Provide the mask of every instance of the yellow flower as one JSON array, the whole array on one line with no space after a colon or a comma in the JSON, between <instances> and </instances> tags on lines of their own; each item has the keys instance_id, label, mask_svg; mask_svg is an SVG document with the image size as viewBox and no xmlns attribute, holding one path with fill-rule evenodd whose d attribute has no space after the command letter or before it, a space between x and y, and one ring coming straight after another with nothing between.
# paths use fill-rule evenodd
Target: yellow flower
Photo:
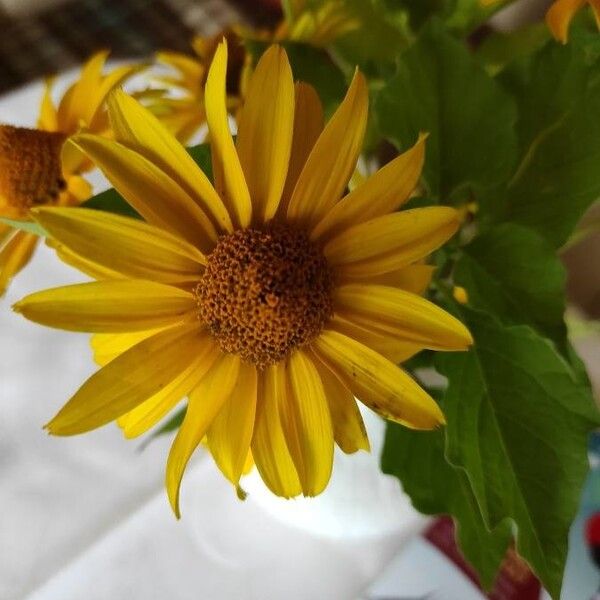
<instances>
[{"instance_id":1,"label":"yellow flower","mask_svg":"<svg viewBox=\"0 0 600 600\"><path fill-rule=\"evenodd\" d=\"M30 208L47 205L63 206L77 204L89 197L92 187L79 175L93 165L77 148L65 144L66 140L83 127L92 132L103 133L109 125L103 106L107 94L136 71L140 67L120 67L103 77L102 71L108 52L100 52L91 57L82 70L79 80L68 89L57 108L51 99L52 79L48 80L41 105L37 129L29 129L0 124L0 217L17 220L30 220ZM37 236L23 231L17 231L5 224L0 223L0 296L4 293L10 281L30 260L38 241Z\"/></svg>"},{"instance_id":2,"label":"yellow flower","mask_svg":"<svg viewBox=\"0 0 600 600\"><path fill-rule=\"evenodd\" d=\"M309 6L303 1L293 3L291 14L274 30L257 30L237 25L232 29L228 29L215 36L208 38L197 36L192 42L196 57L172 51L163 51L156 54L157 62L172 69L176 75L154 78L158 83L166 84L165 94L150 90L141 96L144 105L165 124L172 134L184 143L190 140L206 122L204 102L204 88L208 69L220 40L225 36L229 45L229 58L227 70L227 108L230 114L236 116L243 103L247 81L251 73L252 61L244 46L244 40L270 42L296 41L318 46L325 46L341 36L358 28L360 24L356 16L351 13L341 0L329 0L316 6ZM167 92L172 89L179 90L180 96L174 96Z\"/></svg>"},{"instance_id":3,"label":"yellow flower","mask_svg":"<svg viewBox=\"0 0 600 600\"><path fill-rule=\"evenodd\" d=\"M207 122L204 105L204 87L208 70L220 40L225 36L230 47L227 80L227 108L230 113L235 114L242 102L245 84L250 69L250 57L246 52L239 37L230 29L210 38L196 37L192 42L196 57L172 51L163 51L156 54L157 62L170 68L175 74L171 76L164 76L154 79L159 83L165 84L169 90L173 88L179 92L179 96L151 93L142 94L143 102L180 141L187 142Z\"/></svg>"},{"instance_id":4,"label":"yellow flower","mask_svg":"<svg viewBox=\"0 0 600 600\"><path fill-rule=\"evenodd\" d=\"M326 0L315 5L305 0L298 0L291 3L290 13L277 29L274 39L278 41L287 40L304 42L317 46L326 46L342 36L355 30L360 26L360 22L343 0Z\"/></svg>"},{"instance_id":5,"label":"yellow flower","mask_svg":"<svg viewBox=\"0 0 600 600\"><path fill-rule=\"evenodd\" d=\"M357 29L362 25L359 16L342 0L327 0L318 2L302 0L297 0L288 3L289 8L280 24L274 29L254 29L239 25L235 26L235 30L242 39L252 40L271 43L288 41L305 43L313 46L327 46L344 35Z\"/></svg>"},{"instance_id":6,"label":"yellow flower","mask_svg":"<svg viewBox=\"0 0 600 600\"><path fill-rule=\"evenodd\" d=\"M395 212L409 197L421 174L425 137L348 194L344 193L361 150L369 110L366 81L358 71L342 103L325 127L321 105L314 89L303 83L294 84L286 53L274 45L262 57L251 79L235 143L228 127L226 100L227 44L222 42L217 49L206 83L206 112L210 134L215 186L153 115L119 90L108 101L116 141L82 134L74 139L148 223L97 211L63 208L37 209L37 218L53 237L77 254L119 274L115 278L39 292L20 301L14 309L38 323L70 330L93 332L97 360L106 365L88 380L46 427L54 435L80 434L118 419L128 437L139 435L155 424L188 395L187 413L172 446L167 465L166 486L173 509L179 515L179 488L186 464L203 438L224 475L236 486L250 455L267 486L278 496L317 495L327 486L332 468L334 441L346 454L370 447L355 397L387 419L418 429L430 429L444 424L443 414L433 399L396 364L424 348L449 351L467 349L473 338L459 321L419 295L428 284L432 269L421 261L454 234L460 222L456 210L443 206Z\"/></svg>"},{"instance_id":7,"label":"yellow flower","mask_svg":"<svg viewBox=\"0 0 600 600\"><path fill-rule=\"evenodd\" d=\"M599 28L600 28L600 0L556 0L549 9L546 14L546 22L556 40L564 44L568 41L569 26L574 16L586 3L591 6Z\"/></svg>"}]
</instances>

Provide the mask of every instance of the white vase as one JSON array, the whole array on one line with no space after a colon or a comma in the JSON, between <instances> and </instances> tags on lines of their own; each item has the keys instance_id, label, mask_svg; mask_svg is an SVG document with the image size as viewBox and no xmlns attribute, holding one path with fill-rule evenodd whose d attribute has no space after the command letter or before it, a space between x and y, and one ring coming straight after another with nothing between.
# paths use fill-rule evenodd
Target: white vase
<instances>
[{"instance_id":1,"label":"white vase","mask_svg":"<svg viewBox=\"0 0 600 600\"><path fill-rule=\"evenodd\" d=\"M182 491L182 512L184 516L186 536L192 539L197 549L198 568L208 572L218 587L217 600L312 600L317 597L338 600L355 600L394 557L401 547L424 526L426 520L414 510L396 479L381 473L379 462L384 432L384 422L370 411L364 409L363 414L371 442L372 452L347 455L336 453L332 479L326 491L317 498L286 500L273 496L255 471L244 479L242 485L249 495L245 501L238 500L233 488L218 471L212 460L207 456L186 475ZM209 594L201 597L214 598Z\"/></svg>"},{"instance_id":2,"label":"white vase","mask_svg":"<svg viewBox=\"0 0 600 600\"><path fill-rule=\"evenodd\" d=\"M412 527L422 521L412 506L409 499L402 491L397 479L383 474L379 465L386 425L376 414L361 406L371 445L371 453L360 451L349 456L336 449L332 478L325 492L315 498L300 498L289 500L278 498L267 489L257 472L253 471L243 482L243 487L260 507L275 518L291 526L333 539L346 539L382 535Z\"/></svg>"}]
</instances>

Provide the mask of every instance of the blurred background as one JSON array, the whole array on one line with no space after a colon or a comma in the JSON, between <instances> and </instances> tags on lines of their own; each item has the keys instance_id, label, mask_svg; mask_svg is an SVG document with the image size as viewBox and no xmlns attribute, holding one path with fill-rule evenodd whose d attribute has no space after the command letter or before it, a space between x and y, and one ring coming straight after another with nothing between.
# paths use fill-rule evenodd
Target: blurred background
<instances>
[{"instance_id":1,"label":"blurred background","mask_svg":"<svg viewBox=\"0 0 600 600\"><path fill-rule=\"evenodd\" d=\"M189 43L194 33L211 36L230 23L250 19L254 22L277 19L280 11L276 1L218 0L0 0L0 93L44 75L76 65L98 48L111 48L115 58L147 57L158 49L167 48L180 51L191 51Z\"/></svg>"},{"instance_id":2,"label":"blurred background","mask_svg":"<svg viewBox=\"0 0 600 600\"><path fill-rule=\"evenodd\" d=\"M170 439L157 439L142 453L138 443L125 442L116 427L107 427L83 437L53 440L42 434L40 427L93 369L87 337L40 328L10 313L9 306L22 296L45 287L79 281L78 275L59 262L46 247L39 250L32 267L18 277L0 307L0 600L167 600L278 600L384 598L382 594L365 591L408 539L423 526L395 482L379 473L377 443L372 456L346 463L338 455L332 488L315 502L280 505L250 486L250 499L240 504L205 456L199 456L184 485L184 521L178 524L171 515L163 491L163 466ZM42 92L41 77L78 66L97 48L111 48L113 59L146 59L161 48L191 53L190 41L195 34L211 36L230 24L272 25L281 19L279 0L0 0L0 121L32 126ZM600 207L594 207L581 223L586 235L561 254L569 273L570 318L578 323L573 342L589 368L596 390L600 390L600 297ZM494 27L505 28L543 15L549 0L521 0L494 20ZM456 595L439 595L439 600L476 598L460 588ZM382 424L372 421L372 431Z\"/></svg>"}]
</instances>

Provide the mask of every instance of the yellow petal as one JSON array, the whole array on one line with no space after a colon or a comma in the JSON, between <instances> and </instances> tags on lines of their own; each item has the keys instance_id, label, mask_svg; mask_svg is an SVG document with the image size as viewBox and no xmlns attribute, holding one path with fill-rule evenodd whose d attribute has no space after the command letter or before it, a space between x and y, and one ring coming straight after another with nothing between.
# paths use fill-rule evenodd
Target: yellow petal
<instances>
[{"instance_id":1,"label":"yellow petal","mask_svg":"<svg viewBox=\"0 0 600 600\"><path fill-rule=\"evenodd\" d=\"M40 106L40 115L38 121L38 128L45 131L53 132L58 131L58 116L57 111L52 99L52 91L54 78L50 77L45 79L44 92Z\"/></svg>"},{"instance_id":2,"label":"yellow petal","mask_svg":"<svg viewBox=\"0 0 600 600\"><path fill-rule=\"evenodd\" d=\"M83 134L71 138L74 143L93 160L96 165L103 171L109 181L138 212L149 222L177 234L204 251L212 249L217 240L217 233L211 221L185 190L159 168L141 155L119 143L96 136Z\"/></svg>"},{"instance_id":3,"label":"yellow petal","mask_svg":"<svg viewBox=\"0 0 600 600\"><path fill-rule=\"evenodd\" d=\"M420 134L418 139L414 146L396 158L379 170L332 208L316 226L311 233L311 239L323 241L354 225L395 211L407 200L419 181L425 158L425 141L428 135Z\"/></svg>"},{"instance_id":4,"label":"yellow petal","mask_svg":"<svg viewBox=\"0 0 600 600\"><path fill-rule=\"evenodd\" d=\"M69 94L65 96L64 100L59 108L59 119L61 132L72 134L76 132L79 128L81 122L86 120L86 118L89 114L89 106L100 83L103 67L110 52L103 50L94 54L83 66L79 79L71 89Z\"/></svg>"},{"instance_id":5,"label":"yellow petal","mask_svg":"<svg viewBox=\"0 0 600 600\"><path fill-rule=\"evenodd\" d=\"M87 180L80 176L76 175L70 175L67 180L67 194L75 201L68 204L78 204L90 198L92 194L93 188L91 184Z\"/></svg>"},{"instance_id":6,"label":"yellow petal","mask_svg":"<svg viewBox=\"0 0 600 600\"><path fill-rule=\"evenodd\" d=\"M337 310L336 314L329 322L328 327L333 330L343 334L356 340L374 350L395 364L402 363L424 349L423 345L406 341L394 334L375 329L366 324L358 323L348 313Z\"/></svg>"},{"instance_id":7,"label":"yellow petal","mask_svg":"<svg viewBox=\"0 0 600 600\"><path fill-rule=\"evenodd\" d=\"M185 418L174 441L168 458L166 472L166 486L169 499L173 510L176 516L180 518L179 503L179 491L184 471L191 456L206 434L211 423L231 394L237 380L240 362L239 358L235 355L223 355L216 362L191 393Z\"/></svg>"},{"instance_id":8,"label":"yellow petal","mask_svg":"<svg viewBox=\"0 0 600 600\"><path fill-rule=\"evenodd\" d=\"M283 364L279 363L265 368L259 375L259 387L256 420L252 444L252 453L258 470L264 482L271 491L278 496L286 498L292 498L302 493L302 488L286 442L281 422L281 405L287 402L287 384L285 370Z\"/></svg>"},{"instance_id":9,"label":"yellow petal","mask_svg":"<svg viewBox=\"0 0 600 600\"><path fill-rule=\"evenodd\" d=\"M223 473L233 484L237 485L244 470L253 434L256 410L257 396L257 375L256 366L241 362L236 386L213 421L207 433L208 444L213 458Z\"/></svg>"},{"instance_id":10,"label":"yellow petal","mask_svg":"<svg viewBox=\"0 0 600 600\"><path fill-rule=\"evenodd\" d=\"M382 216L352 227L331 239L324 247L324 253L329 262L339 268L341 278L363 278L396 270L425 257L444 243L456 232L460 224L458 213L455 209L448 207L429 207L409 210Z\"/></svg>"},{"instance_id":11,"label":"yellow petal","mask_svg":"<svg viewBox=\"0 0 600 600\"><path fill-rule=\"evenodd\" d=\"M103 109L105 101L111 92L135 74L146 68L147 65L141 64L135 65L124 65L116 68L102 78L94 93L93 100L89 102L87 119L88 129L90 132L101 133L102 129L106 128L106 115Z\"/></svg>"},{"instance_id":12,"label":"yellow petal","mask_svg":"<svg viewBox=\"0 0 600 600\"><path fill-rule=\"evenodd\" d=\"M353 394L367 406L385 418L415 429L432 429L446 423L443 414L435 402L408 374L376 352L354 340L337 332L326 330L313 342L313 349L324 363L350 390Z\"/></svg>"},{"instance_id":13,"label":"yellow petal","mask_svg":"<svg viewBox=\"0 0 600 600\"><path fill-rule=\"evenodd\" d=\"M262 56L250 80L245 104L242 109L238 128L237 149L252 201L255 222L262 223L269 221L274 216L279 204L286 178L290 156L294 126L294 86L291 69L285 52L279 45L272 45Z\"/></svg>"},{"instance_id":14,"label":"yellow petal","mask_svg":"<svg viewBox=\"0 0 600 600\"><path fill-rule=\"evenodd\" d=\"M165 329L165 327L151 329L135 332L112 334L95 334L91 336L90 343L92 349L95 362L100 366L104 366L137 344L146 339Z\"/></svg>"},{"instance_id":15,"label":"yellow petal","mask_svg":"<svg viewBox=\"0 0 600 600\"><path fill-rule=\"evenodd\" d=\"M366 429L359 409L352 393L318 358L314 363L319 373L328 403L333 426L334 438L337 444L344 453L351 454L361 450L370 451L370 446Z\"/></svg>"},{"instance_id":16,"label":"yellow petal","mask_svg":"<svg viewBox=\"0 0 600 600\"><path fill-rule=\"evenodd\" d=\"M200 57L204 59L209 57L213 52L215 48L215 41L216 43L215 37L205 37L200 35L196 35L191 41L191 45L195 53Z\"/></svg>"},{"instance_id":17,"label":"yellow petal","mask_svg":"<svg viewBox=\"0 0 600 600\"><path fill-rule=\"evenodd\" d=\"M362 74L357 71L345 98L332 118L328 123L313 148L299 177L288 206L287 217L308 227L316 225L341 197L356 165L361 148L367 121L368 105L368 92L366 82Z\"/></svg>"},{"instance_id":18,"label":"yellow petal","mask_svg":"<svg viewBox=\"0 0 600 600\"><path fill-rule=\"evenodd\" d=\"M126 438L131 439L143 434L153 427L170 411L174 408L177 403L196 387L202 378L212 366L220 355L220 351L207 332L203 342L203 346L198 348L197 354L189 366L162 390L121 417L118 422Z\"/></svg>"},{"instance_id":19,"label":"yellow petal","mask_svg":"<svg viewBox=\"0 0 600 600\"><path fill-rule=\"evenodd\" d=\"M592 8L595 19L598 29L600 29L600 0L588 0L589 3Z\"/></svg>"},{"instance_id":20,"label":"yellow petal","mask_svg":"<svg viewBox=\"0 0 600 600\"><path fill-rule=\"evenodd\" d=\"M221 231L232 232L232 223L225 206L207 177L185 149L158 119L131 97L118 89L110 97L108 102L110 117L116 140L136 151L161 169L194 199L206 214L210 216Z\"/></svg>"},{"instance_id":21,"label":"yellow petal","mask_svg":"<svg viewBox=\"0 0 600 600\"><path fill-rule=\"evenodd\" d=\"M294 123L291 153L287 176L279 209L281 214L285 214L288 204L301 172L315 144L323 129L324 123L323 109L318 94L312 86L302 81L295 84L295 98Z\"/></svg>"},{"instance_id":22,"label":"yellow petal","mask_svg":"<svg viewBox=\"0 0 600 600\"><path fill-rule=\"evenodd\" d=\"M65 246L51 239L47 239L47 245L53 248L61 261L87 275L91 278L96 280L115 279L123 278L121 274L117 272L102 266L75 253Z\"/></svg>"},{"instance_id":23,"label":"yellow petal","mask_svg":"<svg viewBox=\"0 0 600 600\"><path fill-rule=\"evenodd\" d=\"M156 60L169 66L181 73L183 81L187 83L200 82L204 74L204 66L196 59L178 52L168 51L161 51L156 53Z\"/></svg>"},{"instance_id":24,"label":"yellow petal","mask_svg":"<svg viewBox=\"0 0 600 600\"><path fill-rule=\"evenodd\" d=\"M376 332L397 335L400 339L432 349L441 350L466 350L473 341L468 329L457 319L439 307L420 296L395 288L373 285L350 284L336 288L334 295L335 306L355 322Z\"/></svg>"},{"instance_id":25,"label":"yellow petal","mask_svg":"<svg viewBox=\"0 0 600 600\"><path fill-rule=\"evenodd\" d=\"M333 463L333 432L330 413L325 393L318 371L309 356L299 349L289 357L286 367L289 388L285 400L280 407L282 414L282 423L288 447L300 479L304 496L316 496L324 490L330 480Z\"/></svg>"},{"instance_id":26,"label":"yellow petal","mask_svg":"<svg viewBox=\"0 0 600 600\"><path fill-rule=\"evenodd\" d=\"M568 41L569 26L576 12L580 10L584 5L587 0L556 0L549 9L546 14L546 22L556 40L564 44Z\"/></svg>"},{"instance_id":27,"label":"yellow petal","mask_svg":"<svg viewBox=\"0 0 600 600\"><path fill-rule=\"evenodd\" d=\"M106 212L81 208L40 208L33 211L36 219L54 239L65 245L72 251L107 268L133 278L144 278L155 281L168 282L195 281L200 278L206 259L197 248L165 231L138 220Z\"/></svg>"},{"instance_id":28,"label":"yellow petal","mask_svg":"<svg viewBox=\"0 0 600 600\"><path fill-rule=\"evenodd\" d=\"M427 289L430 283L436 267L432 265L420 264L413 264L393 271L372 276L365 277L363 280L357 280L356 283L364 283L394 287L398 287L404 290L415 294L422 295Z\"/></svg>"},{"instance_id":29,"label":"yellow petal","mask_svg":"<svg viewBox=\"0 0 600 600\"><path fill-rule=\"evenodd\" d=\"M39 239L37 236L21 231L17 231L4 245L0 251L0 297L4 294L12 278L22 270L28 263L32 256Z\"/></svg>"},{"instance_id":30,"label":"yellow petal","mask_svg":"<svg viewBox=\"0 0 600 600\"><path fill-rule=\"evenodd\" d=\"M75 89L76 83L74 83L68 87L64 93L59 103L57 108L58 128L59 131L70 131L69 124L67 120L71 99L73 95Z\"/></svg>"},{"instance_id":31,"label":"yellow petal","mask_svg":"<svg viewBox=\"0 0 600 600\"><path fill-rule=\"evenodd\" d=\"M116 419L159 392L189 366L201 344L203 333L197 323L167 329L141 342L121 355L90 377L69 401L46 426L50 433L56 435L74 435L95 429Z\"/></svg>"},{"instance_id":32,"label":"yellow petal","mask_svg":"<svg viewBox=\"0 0 600 600\"><path fill-rule=\"evenodd\" d=\"M1 222L0 223L0 249L3 246L8 238L13 236L17 232L12 227Z\"/></svg>"},{"instance_id":33,"label":"yellow petal","mask_svg":"<svg viewBox=\"0 0 600 600\"><path fill-rule=\"evenodd\" d=\"M205 103L207 122L212 144L213 160L219 164L222 172L224 188L223 195L233 223L243 228L249 226L252 218L252 206L248 188L240 162L229 128L226 104L227 43L224 38L216 50L208 75L205 91Z\"/></svg>"},{"instance_id":34,"label":"yellow petal","mask_svg":"<svg viewBox=\"0 0 600 600\"><path fill-rule=\"evenodd\" d=\"M63 174L67 179L69 181L75 176L88 171L92 169L94 165L89 158L88 159L81 150L71 142L71 138L67 138L61 149L61 161Z\"/></svg>"},{"instance_id":35,"label":"yellow petal","mask_svg":"<svg viewBox=\"0 0 600 600\"><path fill-rule=\"evenodd\" d=\"M181 320L186 315L196 310L196 300L192 294L178 288L158 283L141 280L117 280L113 281L101 281L67 286L42 291L29 295L14 305L14 310L20 313L28 319L44 325L74 331L97 332L129 332L174 324Z\"/></svg>"},{"instance_id":36,"label":"yellow petal","mask_svg":"<svg viewBox=\"0 0 600 600\"><path fill-rule=\"evenodd\" d=\"M127 79L147 66L140 64L120 66L114 69L105 76L101 73L108 56L108 51L100 51L91 57L83 67L78 80L64 95L57 112L58 125L56 129L69 134L75 134L80 128L85 127L89 132L98 133L104 132L108 126L104 105L107 96L112 89L120 85Z\"/></svg>"},{"instance_id":37,"label":"yellow petal","mask_svg":"<svg viewBox=\"0 0 600 600\"><path fill-rule=\"evenodd\" d=\"M247 455L245 465L244 463L243 475L247 475L251 472L255 465L251 450L249 451Z\"/></svg>"},{"instance_id":38,"label":"yellow petal","mask_svg":"<svg viewBox=\"0 0 600 600\"><path fill-rule=\"evenodd\" d=\"M195 109L177 114L173 114L170 118L166 117L162 117L162 122L167 126L169 130L178 140L187 145L190 140L205 122L205 118L204 113Z\"/></svg>"},{"instance_id":39,"label":"yellow petal","mask_svg":"<svg viewBox=\"0 0 600 600\"><path fill-rule=\"evenodd\" d=\"M596 20L596 25L600 30L600 0L588 0L589 4L592 8L592 12L594 13L594 17Z\"/></svg>"}]
</instances>

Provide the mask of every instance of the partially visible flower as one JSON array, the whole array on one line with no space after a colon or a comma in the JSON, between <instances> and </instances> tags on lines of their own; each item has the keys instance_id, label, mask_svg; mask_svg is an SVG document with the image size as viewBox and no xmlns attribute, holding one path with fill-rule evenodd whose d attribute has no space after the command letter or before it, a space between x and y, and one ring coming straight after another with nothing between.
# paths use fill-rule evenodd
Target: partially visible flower
<instances>
[{"instance_id":1,"label":"partially visible flower","mask_svg":"<svg viewBox=\"0 0 600 600\"><path fill-rule=\"evenodd\" d=\"M108 103L116 141L84 133L74 139L147 222L85 209L49 208L35 210L37 219L62 245L118 275L89 283L43 291L24 298L14 309L33 321L68 330L93 332L96 360L105 365L86 382L46 427L54 435L75 435L117 420L130 438L151 428L188 395L187 413L172 446L166 469L166 486L173 509L178 516L180 483L190 457L204 438L217 465L235 487L252 459L267 486L280 497L315 496L324 490L331 476L334 442L347 454L370 447L355 397L386 418L416 429L432 429L445 423L438 404L397 364L424 348L446 351L467 350L473 338L458 320L421 296L431 276L431 267L421 261L458 231L459 217L454 208L437 206L397 212L417 184L424 163L425 137L347 194L347 186L361 150L368 115L368 92L365 78L357 72L341 105L325 126L319 97L310 85L294 82L285 51L274 45L262 56L250 80L235 143L229 130L226 103L227 44L217 48L206 82L206 109L213 163L214 185L155 117L123 92L115 91Z\"/></svg>"},{"instance_id":2,"label":"partially visible flower","mask_svg":"<svg viewBox=\"0 0 600 600\"><path fill-rule=\"evenodd\" d=\"M41 103L40 114L37 126L40 131L57 132L68 138L83 129L89 132L106 135L110 129L105 104L105 100L110 92L145 67L144 65L125 65L117 67L106 74L102 74L110 51L105 50L96 53L89 58L82 68L79 78L65 91L59 103L55 105L52 99L53 78L47 78L45 92ZM63 168L69 174L80 174L94 167L75 146L68 144L63 149Z\"/></svg>"},{"instance_id":3,"label":"partially visible flower","mask_svg":"<svg viewBox=\"0 0 600 600\"><path fill-rule=\"evenodd\" d=\"M248 80L252 67L251 57L244 47L245 40L265 42L276 42L295 41L317 46L325 46L341 36L358 28L360 24L356 16L352 14L342 0L329 0L313 5L303 0L294 1L291 12L274 31L265 29L258 30L238 25L232 29L228 29L210 38L196 37L192 43L196 56L170 51L159 52L156 56L158 62L170 68L174 75L154 78L158 82L166 85L165 93L148 93L142 96L142 103L165 124L172 134L184 143L194 136L206 122L203 91L208 69L218 44L223 37L227 39L229 47L229 60L227 68L227 109L231 115L236 116L243 103ZM172 89L177 90L175 97L168 91Z\"/></svg>"},{"instance_id":4,"label":"partially visible flower","mask_svg":"<svg viewBox=\"0 0 600 600\"><path fill-rule=\"evenodd\" d=\"M92 132L102 134L108 129L108 122L104 105L104 101L108 93L138 70L140 66L125 66L117 68L104 76L102 72L108 53L103 51L93 55L83 67L79 78L64 94L58 106L52 102L52 79L47 80L45 92L42 99L37 129L30 129L0 124L0 217L16 220L30 220L30 209L41 206L67 206L77 204L91 196L91 187L80 175L94 166L76 147L64 143L82 128ZM5 292L10 281L30 260L39 238L24 231L18 231L0 222L0 296Z\"/></svg>"},{"instance_id":5,"label":"partially visible flower","mask_svg":"<svg viewBox=\"0 0 600 600\"><path fill-rule=\"evenodd\" d=\"M600 0L556 0L549 9L546 14L546 22L556 40L564 44L567 44L570 24L575 14L587 4L591 5L599 30L600 28Z\"/></svg>"},{"instance_id":6,"label":"partially visible flower","mask_svg":"<svg viewBox=\"0 0 600 600\"><path fill-rule=\"evenodd\" d=\"M290 15L281 23L274 35L274 41L282 41L286 40L303 42L316 46L326 46L346 34L356 30L361 25L358 17L349 10L348 5L342 0L326 0L315 4L302 0L292 1Z\"/></svg>"},{"instance_id":7,"label":"partially visible flower","mask_svg":"<svg viewBox=\"0 0 600 600\"><path fill-rule=\"evenodd\" d=\"M158 63L170 68L173 74L154 78L158 83L166 85L166 93L160 94L142 93L142 103L154 113L177 139L185 143L207 122L204 105L204 87L209 67L219 42L224 36L228 41L230 49L227 73L227 107L230 114L236 114L242 103L246 81L249 74L250 58L243 46L240 38L231 30L227 30L211 38L196 37L192 42L195 56L169 51L158 52L156 58ZM170 94L171 89L175 91L176 95Z\"/></svg>"},{"instance_id":8,"label":"partially visible flower","mask_svg":"<svg viewBox=\"0 0 600 600\"><path fill-rule=\"evenodd\" d=\"M292 41L320 47L328 45L344 35L358 29L361 25L360 19L343 0L322 0L318 2L303 0L297 0L289 3L289 8L280 24L274 29L255 29L238 25L235 29L243 39L270 43Z\"/></svg>"}]
</instances>

